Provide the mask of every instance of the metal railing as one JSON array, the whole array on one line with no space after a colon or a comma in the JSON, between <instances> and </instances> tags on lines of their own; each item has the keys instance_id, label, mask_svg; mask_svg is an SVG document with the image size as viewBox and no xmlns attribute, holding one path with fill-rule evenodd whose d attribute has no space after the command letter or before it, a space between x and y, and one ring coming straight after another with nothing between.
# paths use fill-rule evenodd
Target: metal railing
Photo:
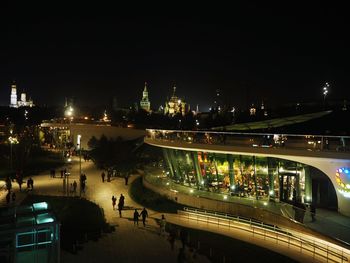
<instances>
[{"instance_id":1,"label":"metal railing","mask_svg":"<svg viewBox=\"0 0 350 263\"><path fill-rule=\"evenodd\" d=\"M146 129L146 139L157 140L186 143L190 144L195 143L204 144L225 145L241 147L270 148L290 149L314 151L335 152L350 152L350 136L339 136L317 135L287 134L257 133L218 132L214 131L203 131L169 130L164 130Z\"/></svg>"},{"instance_id":2,"label":"metal railing","mask_svg":"<svg viewBox=\"0 0 350 263\"><path fill-rule=\"evenodd\" d=\"M349 262L350 250L329 242L306 234L279 228L274 225L270 225L251 219L214 212L209 212L205 210L186 208L183 211L179 210L177 214L189 220L195 220L199 222L232 228L244 231L251 234L254 237L259 236L265 240L275 241L278 244L285 244L289 249L293 249L300 253L310 256L315 259L327 262Z\"/></svg>"}]
</instances>

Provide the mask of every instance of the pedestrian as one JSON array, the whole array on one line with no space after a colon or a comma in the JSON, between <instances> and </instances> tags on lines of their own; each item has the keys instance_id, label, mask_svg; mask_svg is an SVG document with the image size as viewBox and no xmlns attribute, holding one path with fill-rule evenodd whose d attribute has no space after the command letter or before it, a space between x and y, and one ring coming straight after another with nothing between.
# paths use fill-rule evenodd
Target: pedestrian
<instances>
[{"instance_id":1,"label":"pedestrian","mask_svg":"<svg viewBox=\"0 0 350 263\"><path fill-rule=\"evenodd\" d=\"M316 213L316 207L314 203L312 202L310 205L310 210L311 214L312 222L314 222L317 220L315 219Z\"/></svg>"},{"instance_id":2,"label":"pedestrian","mask_svg":"<svg viewBox=\"0 0 350 263\"><path fill-rule=\"evenodd\" d=\"M122 212L121 212L123 208L123 206L120 199L119 198L118 206L119 216L122 217Z\"/></svg>"},{"instance_id":3,"label":"pedestrian","mask_svg":"<svg viewBox=\"0 0 350 263\"><path fill-rule=\"evenodd\" d=\"M148 212L144 207L143 210L142 210L140 215L141 215L144 228L146 226L145 221L146 223L146 219L148 216Z\"/></svg>"},{"instance_id":4,"label":"pedestrian","mask_svg":"<svg viewBox=\"0 0 350 263\"><path fill-rule=\"evenodd\" d=\"M61 177L62 178L63 178L64 172L64 170L62 170L60 171Z\"/></svg>"},{"instance_id":5,"label":"pedestrian","mask_svg":"<svg viewBox=\"0 0 350 263\"><path fill-rule=\"evenodd\" d=\"M124 194L121 194L119 199L119 203L121 204L123 210L124 206L125 202L124 203L125 197L122 195Z\"/></svg>"},{"instance_id":6,"label":"pedestrian","mask_svg":"<svg viewBox=\"0 0 350 263\"><path fill-rule=\"evenodd\" d=\"M125 185L128 185L129 174L126 174L125 179Z\"/></svg>"},{"instance_id":7,"label":"pedestrian","mask_svg":"<svg viewBox=\"0 0 350 263\"><path fill-rule=\"evenodd\" d=\"M138 227L139 217L140 215L139 214L137 210L138 209L135 209L134 214L133 221L134 219L134 227L136 223Z\"/></svg>"},{"instance_id":8,"label":"pedestrian","mask_svg":"<svg viewBox=\"0 0 350 263\"><path fill-rule=\"evenodd\" d=\"M81 189L84 194L85 192L85 181L82 181L81 184Z\"/></svg>"},{"instance_id":9,"label":"pedestrian","mask_svg":"<svg viewBox=\"0 0 350 263\"><path fill-rule=\"evenodd\" d=\"M6 201L8 205L10 202L11 197L11 193L9 190L6 196Z\"/></svg>"},{"instance_id":10,"label":"pedestrian","mask_svg":"<svg viewBox=\"0 0 350 263\"><path fill-rule=\"evenodd\" d=\"M17 182L18 183L20 192L21 192L23 181L21 174L19 177L18 175Z\"/></svg>"},{"instance_id":11,"label":"pedestrian","mask_svg":"<svg viewBox=\"0 0 350 263\"><path fill-rule=\"evenodd\" d=\"M16 199L16 195L14 191L12 194L12 200L14 203Z\"/></svg>"},{"instance_id":12,"label":"pedestrian","mask_svg":"<svg viewBox=\"0 0 350 263\"><path fill-rule=\"evenodd\" d=\"M77 183L74 179L73 186L73 192L76 193L77 185Z\"/></svg>"},{"instance_id":13,"label":"pedestrian","mask_svg":"<svg viewBox=\"0 0 350 263\"><path fill-rule=\"evenodd\" d=\"M164 215L163 213L160 221L160 234L162 237L164 233L165 236L165 234L166 220Z\"/></svg>"},{"instance_id":14,"label":"pedestrian","mask_svg":"<svg viewBox=\"0 0 350 263\"><path fill-rule=\"evenodd\" d=\"M70 186L70 190L69 190L72 194L74 191L73 182L72 184L71 182Z\"/></svg>"},{"instance_id":15,"label":"pedestrian","mask_svg":"<svg viewBox=\"0 0 350 263\"><path fill-rule=\"evenodd\" d=\"M108 170L107 177L107 182L110 182L111 180L111 174Z\"/></svg>"},{"instance_id":16,"label":"pedestrian","mask_svg":"<svg viewBox=\"0 0 350 263\"><path fill-rule=\"evenodd\" d=\"M105 173L103 171L101 175L102 181L103 183L105 180Z\"/></svg>"},{"instance_id":17,"label":"pedestrian","mask_svg":"<svg viewBox=\"0 0 350 263\"><path fill-rule=\"evenodd\" d=\"M7 177L6 180L6 188L9 192L12 188L12 183L10 177Z\"/></svg>"},{"instance_id":18,"label":"pedestrian","mask_svg":"<svg viewBox=\"0 0 350 263\"><path fill-rule=\"evenodd\" d=\"M173 227L172 229L170 229L168 240L170 244L172 252L174 250L174 246L176 238L176 231Z\"/></svg>"},{"instance_id":19,"label":"pedestrian","mask_svg":"<svg viewBox=\"0 0 350 263\"><path fill-rule=\"evenodd\" d=\"M52 174L53 178L55 178L55 174L56 172L54 168L52 171L54 173Z\"/></svg>"},{"instance_id":20,"label":"pedestrian","mask_svg":"<svg viewBox=\"0 0 350 263\"><path fill-rule=\"evenodd\" d=\"M181 242L182 244L182 248L186 249L185 248L186 244L187 244L188 234L187 230L185 228L181 228L180 235Z\"/></svg>"},{"instance_id":21,"label":"pedestrian","mask_svg":"<svg viewBox=\"0 0 350 263\"><path fill-rule=\"evenodd\" d=\"M113 210L115 210L116 200L117 200L113 194L112 199L112 204Z\"/></svg>"}]
</instances>

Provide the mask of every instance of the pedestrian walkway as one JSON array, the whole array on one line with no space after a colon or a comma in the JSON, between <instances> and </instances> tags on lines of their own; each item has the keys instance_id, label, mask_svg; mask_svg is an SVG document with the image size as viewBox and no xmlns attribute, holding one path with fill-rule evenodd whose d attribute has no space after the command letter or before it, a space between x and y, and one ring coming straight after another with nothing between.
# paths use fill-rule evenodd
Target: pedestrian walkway
<instances>
[{"instance_id":1,"label":"pedestrian walkway","mask_svg":"<svg viewBox=\"0 0 350 263\"><path fill-rule=\"evenodd\" d=\"M82 193L82 197L86 198L100 205L103 209L107 222L115 226L116 231L108 234L104 234L97 242L88 242L83 245L83 249L78 251L76 255L70 253L62 250L61 257L61 262L70 263L82 262L86 263L115 262L176 262L180 245L175 244L175 249L171 250L170 244L166 237L159 236L159 227L156 222L160 215L151 210L148 211L149 215L146 227L144 227L141 222L138 227L133 225L133 214L135 207L141 211L142 207L133 201L128 194L128 189L123 178L112 177L110 182L102 182L101 177L101 170L97 169L92 162L82 162L82 172L87 175L86 194ZM58 177L54 178L50 178L50 172L48 171L38 176L33 176L34 182L34 187L33 194L62 196L63 195L75 195L64 190L63 178ZM68 171L70 175L68 180L68 184L72 183L75 179L79 183L79 160L77 157L72 160L72 164ZM119 217L118 210L113 210L111 199L112 195L117 196L117 204L121 193L125 196L125 204L126 210L122 210L122 218ZM198 262L210 262L206 257L199 255ZM14 183L14 191L18 192L18 186ZM22 200L25 196L25 190L20 198ZM135 176L131 176L130 182L135 179ZM77 191L76 195L79 195L79 185Z\"/></svg>"}]
</instances>

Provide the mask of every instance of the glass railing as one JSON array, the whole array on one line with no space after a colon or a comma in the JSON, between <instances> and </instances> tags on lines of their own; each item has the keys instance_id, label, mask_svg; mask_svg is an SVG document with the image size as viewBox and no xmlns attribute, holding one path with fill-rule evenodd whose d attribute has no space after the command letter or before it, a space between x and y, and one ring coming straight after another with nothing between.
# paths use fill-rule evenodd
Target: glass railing
<instances>
[{"instance_id":1,"label":"glass railing","mask_svg":"<svg viewBox=\"0 0 350 263\"><path fill-rule=\"evenodd\" d=\"M153 140L160 140L174 142L178 142L190 144L196 143L203 144L226 145L239 147L272 148L278 148L282 149L315 151L332 152L350 152L350 136L339 136L317 135L284 134L262 133L246 133L224 132L201 131L163 130L147 129L146 132L146 138Z\"/></svg>"}]
</instances>

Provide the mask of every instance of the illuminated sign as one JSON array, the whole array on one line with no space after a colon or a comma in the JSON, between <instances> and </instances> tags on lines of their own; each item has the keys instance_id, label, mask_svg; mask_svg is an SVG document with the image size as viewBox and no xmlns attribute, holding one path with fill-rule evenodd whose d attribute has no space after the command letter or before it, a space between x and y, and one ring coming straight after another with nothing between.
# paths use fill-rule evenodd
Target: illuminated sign
<instances>
[{"instance_id":1,"label":"illuminated sign","mask_svg":"<svg viewBox=\"0 0 350 263\"><path fill-rule=\"evenodd\" d=\"M338 168L336 172L336 181L339 187L338 190L344 197L350 198L350 183L348 183L348 182L350 178L350 169L348 168Z\"/></svg>"}]
</instances>

